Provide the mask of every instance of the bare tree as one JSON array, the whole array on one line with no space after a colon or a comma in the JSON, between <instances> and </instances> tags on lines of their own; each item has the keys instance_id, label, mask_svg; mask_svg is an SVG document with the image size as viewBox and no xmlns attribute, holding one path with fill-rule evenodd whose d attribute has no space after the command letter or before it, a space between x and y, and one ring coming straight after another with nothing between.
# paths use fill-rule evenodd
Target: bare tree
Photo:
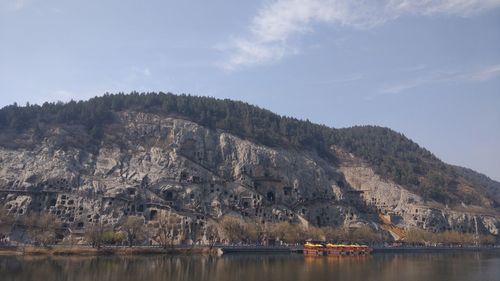
<instances>
[{"instance_id":1,"label":"bare tree","mask_svg":"<svg viewBox=\"0 0 500 281\"><path fill-rule=\"evenodd\" d=\"M306 230L299 224L294 224L288 223L285 234L283 238L286 243L296 243L303 242L305 239ZM321 237L323 237L323 232L319 232L321 233L316 233Z\"/></svg>"},{"instance_id":2,"label":"bare tree","mask_svg":"<svg viewBox=\"0 0 500 281\"><path fill-rule=\"evenodd\" d=\"M246 229L246 240L254 242L256 242L260 240L260 236L262 231L262 225L258 222L254 220L251 221L246 223L245 227Z\"/></svg>"},{"instance_id":3,"label":"bare tree","mask_svg":"<svg viewBox=\"0 0 500 281\"><path fill-rule=\"evenodd\" d=\"M233 242L237 242L241 241L245 238L246 234L246 227L244 221L240 218L236 216L232 215L225 215L220 222L220 224L226 236L229 240Z\"/></svg>"},{"instance_id":4,"label":"bare tree","mask_svg":"<svg viewBox=\"0 0 500 281\"><path fill-rule=\"evenodd\" d=\"M335 227L337 228L329 227L324 227L322 228L326 241L335 242L347 241L349 236L348 229L344 227Z\"/></svg>"},{"instance_id":5,"label":"bare tree","mask_svg":"<svg viewBox=\"0 0 500 281\"><path fill-rule=\"evenodd\" d=\"M269 241L270 243L274 244L274 242L280 240L283 235L282 230L277 223L269 222L268 222L266 227Z\"/></svg>"},{"instance_id":6,"label":"bare tree","mask_svg":"<svg viewBox=\"0 0 500 281\"><path fill-rule=\"evenodd\" d=\"M103 223L99 221L100 222L93 223L87 226L85 230L85 237L86 241L90 243L92 247L99 249L100 249L104 239L104 234L107 229Z\"/></svg>"},{"instance_id":7,"label":"bare tree","mask_svg":"<svg viewBox=\"0 0 500 281\"><path fill-rule=\"evenodd\" d=\"M175 214L169 211L167 214L163 214L159 216L158 221L159 226L156 234L156 238L158 242L163 248L167 248L168 246L173 247L175 238L180 234L180 221Z\"/></svg>"},{"instance_id":8,"label":"bare tree","mask_svg":"<svg viewBox=\"0 0 500 281\"><path fill-rule=\"evenodd\" d=\"M125 219L125 221L121 224L120 229L125 233L129 248L130 247L132 247L136 242L145 238L146 232L144 221L144 217L134 216L130 216Z\"/></svg>"},{"instance_id":9,"label":"bare tree","mask_svg":"<svg viewBox=\"0 0 500 281\"><path fill-rule=\"evenodd\" d=\"M32 213L27 216L25 220L25 226L26 224L28 234L31 239L37 243L39 243L43 246L47 246L56 241L56 232L60 225L57 221L57 217L51 214L45 213L38 213L34 214Z\"/></svg>"},{"instance_id":10,"label":"bare tree","mask_svg":"<svg viewBox=\"0 0 500 281\"><path fill-rule=\"evenodd\" d=\"M205 237L207 240L209 244L210 249L212 249L215 244L219 239L220 238L219 233L217 226L216 226L212 224L206 226L204 231Z\"/></svg>"},{"instance_id":11,"label":"bare tree","mask_svg":"<svg viewBox=\"0 0 500 281\"><path fill-rule=\"evenodd\" d=\"M320 228L313 226L310 225L307 230L307 234L308 238L314 240L319 241L323 241L326 239L325 236L324 231Z\"/></svg>"},{"instance_id":12,"label":"bare tree","mask_svg":"<svg viewBox=\"0 0 500 281\"><path fill-rule=\"evenodd\" d=\"M306 239L306 237L311 235L310 231L312 231L311 226L307 233L300 225L296 224L292 224L288 222L281 222L275 223L270 224L269 229L269 236L274 239L282 241L288 243L296 243ZM314 228L315 231L318 228Z\"/></svg>"}]
</instances>

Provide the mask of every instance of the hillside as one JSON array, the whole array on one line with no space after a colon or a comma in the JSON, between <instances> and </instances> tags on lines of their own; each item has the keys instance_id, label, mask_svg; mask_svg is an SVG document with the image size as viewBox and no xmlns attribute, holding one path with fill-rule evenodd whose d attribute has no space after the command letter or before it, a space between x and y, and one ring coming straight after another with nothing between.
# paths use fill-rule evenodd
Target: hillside
<instances>
[{"instance_id":1,"label":"hillside","mask_svg":"<svg viewBox=\"0 0 500 281\"><path fill-rule=\"evenodd\" d=\"M488 234L497 235L500 226L497 183L473 171L448 165L401 134L386 128L367 126L337 129L278 115L266 110L241 102L202 97L156 93L143 94L131 93L105 96L78 102L23 106L11 105L0 110L0 201L10 218L17 221L9 232L12 239L22 240L24 231L29 228L28 218L47 213L62 223L57 235L61 238L84 233L103 225L111 229L121 227L128 218L140 218L145 227L158 235L162 225L161 217L169 216L168 225L176 224L182 231L170 238L180 241L187 239L195 240L200 231L207 240L210 227L235 229L246 235L268 232L270 228L284 224L308 228L321 227L327 233L329 228L370 229L385 237L390 233L395 239L404 239L414 228L440 233L452 231L470 235ZM253 231L237 226L232 217L253 224ZM0 211L0 230L5 223Z\"/></svg>"},{"instance_id":2,"label":"hillside","mask_svg":"<svg viewBox=\"0 0 500 281\"><path fill-rule=\"evenodd\" d=\"M403 135L386 128L374 126L358 126L350 128L336 129L293 118L280 116L264 109L241 102L203 97L158 93L106 95L86 101L63 103L46 103L41 106L31 105L20 107L16 105L8 106L0 110L0 145L7 147L16 147L29 146L46 137L47 129L53 126L82 127L85 134L75 144L86 150L94 150L102 137L103 128L115 122L114 112L130 111L159 114L165 116L184 118L211 129L219 129L262 145L315 152L321 157L335 164L337 160L330 146L339 146L368 162L381 176L404 186L427 199L451 205L460 203L481 205L487 207L498 206L498 197L494 197L490 200L484 196L483 191L490 188L492 182L487 182L476 176L472 176L444 163L429 152ZM32 132L29 139L24 136L27 132Z\"/></svg>"}]
</instances>

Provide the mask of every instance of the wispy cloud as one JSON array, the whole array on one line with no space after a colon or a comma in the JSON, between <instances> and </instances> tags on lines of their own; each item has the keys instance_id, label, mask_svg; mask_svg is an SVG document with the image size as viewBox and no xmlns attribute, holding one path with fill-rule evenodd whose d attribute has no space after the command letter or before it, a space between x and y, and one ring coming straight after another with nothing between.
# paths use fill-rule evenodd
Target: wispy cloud
<instances>
[{"instance_id":1,"label":"wispy cloud","mask_svg":"<svg viewBox=\"0 0 500 281\"><path fill-rule=\"evenodd\" d=\"M332 79L323 81L314 82L313 84L340 84L353 82L361 80L365 78L365 75L361 73L355 73L353 74L341 77L336 77Z\"/></svg>"},{"instance_id":2,"label":"wispy cloud","mask_svg":"<svg viewBox=\"0 0 500 281\"><path fill-rule=\"evenodd\" d=\"M379 92L383 94L395 94L403 92L423 85L432 83L437 81L435 77L431 77L429 78L418 78L399 82L383 86L380 90Z\"/></svg>"},{"instance_id":3,"label":"wispy cloud","mask_svg":"<svg viewBox=\"0 0 500 281\"><path fill-rule=\"evenodd\" d=\"M15 11L22 10L26 5L28 1L29 0L0 0L0 9L3 8L4 8L11 11Z\"/></svg>"},{"instance_id":4,"label":"wispy cloud","mask_svg":"<svg viewBox=\"0 0 500 281\"><path fill-rule=\"evenodd\" d=\"M500 77L500 64L498 64L480 70L470 74L468 78L469 80L476 81L484 81L499 77Z\"/></svg>"},{"instance_id":5,"label":"wispy cloud","mask_svg":"<svg viewBox=\"0 0 500 281\"><path fill-rule=\"evenodd\" d=\"M149 67L144 67L130 66L132 67L127 67L119 71L117 75L111 78L109 83L111 88L116 89L119 91L144 90L149 88L145 86L153 82L153 73ZM166 77L161 79L167 79Z\"/></svg>"},{"instance_id":6,"label":"wispy cloud","mask_svg":"<svg viewBox=\"0 0 500 281\"><path fill-rule=\"evenodd\" d=\"M58 1L51 1L29 0L0 0L0 12L4 11L7 12L21 12L29 9L30 8L36 7L38 13L42 13L63 14L65 9L55 6L50 5L59 5ZM49 2L51 3L44 3Z\"/></svg>"},{"instance_id":7,"label":"wispy cloud","mask_svg":"<svg viewBox=\"0 0 500 281\"><path fill-rule=\"evenodd\" d=\"M16 0L12 1L13 3L13 5L14 9L19 10L25 7L26 1L27 0Z\"/></svg>"},{"instance_id":8,"label":"wispy cloud","mask_svg":"<svg viewBox=\"0 0 500 281\"><path fill-rule=\"evenodd\" d=\"M232 40L229 45L230 52L227 59L221 64L225 69L232 70L242 66L247 66L265 63L279 60L288 55L298 53L298 47L289 44L292 38L311 31L315 23L323 23L349 27L359 29L369 29L406 15L430 16L441 15L468 17L500 6L500 0L367 0L273 0L266 3L257 13L250 24L247 36L239 37Z\"/></svg>"},{"instance_id":9,"label":"wispy cloud","mask_svg":"<svg viewBox=\"0 0 500 281\"><path fill-rule=\"evenodd\" d=\"M142 70L142 74L147 77L150 77L151 76L151 72L149 68L145 68Z\"/></svg>"},{"instance_id":10,"label":"wispy cloud","mask_svg":"<svg viewBox=\"0 0 500 281\"><path fill-rule=\"evenodd\" d=\"M128 75L129 79L135 80L136 79L147 78L152 76L152 73L149 67L139 68L141 67L132 67L131 67L129 72L128 70Z\"/></svg>"},{"instance_id":11,"label":"wispy cloud","mask_svg":"<svg viewBox=\"0 0 500 281\"><path fill-rule=\"evenodd\" d=\"M468 71L434 71L426 75L412 79L386 85L379 90L379 94L398 94L414 88L440 83L451 82L480 82L495 79L500 77L500 64L483 67Z\"/></svg>"}]
</instances>

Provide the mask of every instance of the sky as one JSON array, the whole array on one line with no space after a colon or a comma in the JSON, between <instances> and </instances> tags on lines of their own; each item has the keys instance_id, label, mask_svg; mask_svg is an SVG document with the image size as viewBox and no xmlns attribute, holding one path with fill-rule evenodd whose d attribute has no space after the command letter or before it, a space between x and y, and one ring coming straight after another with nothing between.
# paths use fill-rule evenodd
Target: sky
<instances>
[{"instance_id":1,"label":"sky","mask_svg":"<svg viewBox=\"0 0 500 281\"><path fill-rule=\"evenodd\" d=\"M389 127L404 134L448 163L469 167L500 181L500 0L255 0L251 1L207 0L162 1L147 0L0 0L0 105L36 103L87 99L106 92L155 91L182 93L240 100L269 109L279 114L305 119L337 128L358 125L376 125Z\"/></svg>"}]
</instances>

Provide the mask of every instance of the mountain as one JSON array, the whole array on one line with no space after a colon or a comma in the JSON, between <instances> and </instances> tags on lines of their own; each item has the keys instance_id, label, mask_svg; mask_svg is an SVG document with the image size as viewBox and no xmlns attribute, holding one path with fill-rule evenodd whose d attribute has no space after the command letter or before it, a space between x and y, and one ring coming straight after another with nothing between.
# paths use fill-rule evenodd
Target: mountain
<instances>
[{"instance_id":1,"label":"mountain","mask_svg":"<svg viewBox=\"0 0 500 281\"><path fill-rule=\"evenodd\" d=\"M227 214L261 222L283 222L320 227L369 226L378 231L388 231L396 238L402 238L406 229L419 228L434 232L452 231L498 235L499 219L499 183L471 170L446 164L429 152L401 134L387 128L367 126L337 129L275 114L267 110L241 102L204 97L158 93L109 94L86 101L19 106L14 104L0 109L0 201L11 215L22 216L35 212L50 212L63 222L63 229L73 232L99 222L112 226L127 216L137 215L145 218L146 225L154 228L157 217L166 212L174 212L189 231L219 222Z\"/></svg>"}]
</instances>

